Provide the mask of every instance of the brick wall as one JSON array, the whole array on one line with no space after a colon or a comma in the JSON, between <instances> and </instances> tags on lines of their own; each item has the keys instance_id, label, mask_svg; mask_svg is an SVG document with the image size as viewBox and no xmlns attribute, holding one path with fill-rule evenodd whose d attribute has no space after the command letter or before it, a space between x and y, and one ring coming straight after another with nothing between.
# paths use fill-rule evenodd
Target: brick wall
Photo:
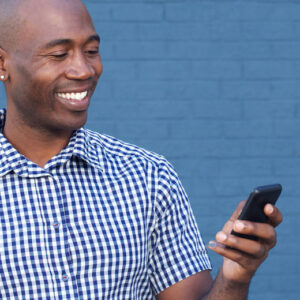
<instances>
[{"instance_id":1,"label":"brick wall","mask_svg":"<svg viewBox=\"0 0 300 300\"><path fill-rule=\"evenodd\" d=\"M298 299L300 291L300 240L298 232L300 221L299 177L300 171L300 3L296 1L232 1L199 1L169 0L144 1L140 0L124 1L86 1L102 39L101 51L104 65L104 72L91 109L88 127L111 135L165 155L175 166L189 195L199 227L206 242L210 240L221 227L239 201L246 198L249 192L257 185L280 182L285 189L278 204L285 216L284 222L278 230L278 244L254 278L249 299L261 300ZM221 258L211 255L216 272L221 262Z\"/></svg>"},{"instance_id":2,"label":"brick wall","mask_svg":"<svg viewBox=\"0 0 300 300\"><path fill-rule=\"evenodd\" d=\"M278 232L278 244L255 276L250 292L249 300L294 300L300 297L300 239L298 231L300 223L299 177L300 173L300 83L300 2L289 0L226 0L220 1L148 0L112 1L85 0L95 22L96 28L101 37L101 50L104 66L104 72L93 101L87 127L106 133L164 155L175 166L189 195L199 227L206 242L220 229L239 201L246 198L249 192L258 185L280 182L284 189L278 205L286 217ZM220 258L211 253L215 274L221 262Z\"/></svg>"}]
</instances>

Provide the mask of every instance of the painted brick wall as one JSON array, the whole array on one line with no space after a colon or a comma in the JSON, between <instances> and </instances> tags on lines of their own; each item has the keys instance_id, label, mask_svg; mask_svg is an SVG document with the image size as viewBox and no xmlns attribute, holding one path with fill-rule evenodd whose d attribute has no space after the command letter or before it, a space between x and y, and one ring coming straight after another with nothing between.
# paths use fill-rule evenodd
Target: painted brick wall
<instances>
[{"instance_id":1,"label":"painted brick wall","mask_svg":"<svg viewBox=\"0 0 300 300\"><path fill-rule=\"evenodd\" d=\"M239 201L246 198L249 192L258 185L280 182L284 190L278 205L284 214L285 220L278 230L278 244L256 275L251 286L249 300L299 300L300 288L300 198L300 139L300 2L289 0L222 0L199 1L169 0L132 0L128 1L112 0L85 0L102 40L101 49L104 67L104 72L93 101L87 127L119 138L165 155L176 168L189 195L199 227L206 242L220 229ZM215 267L214 276L222 260L211 253L211 258ZM2 89L1 100L4 94Z\"/></svg>"},{"instance_id":2,"label":"painted brick wall","mask_svg":"<svg viewBox=\"0 0 300 300\"><path fill-rule=\"evenodd\" d=\"M261 300L298 299L300 292L300 238L298 232L300 228L300 101L300 1L231 1L193 1L175 0L85 1L87 5L95 21L96 28L102 39L101 49L104 66L104 72L91 109L88 127L106 133L165 155L175 166L189 195L199 227L206 242L214 237L239 201L246 198L249 192L257 185L279 182L285 187L278 205L286 216L284 222L278 230L278 244L254 278L249 299ZM222 260L212 253L211 258L215 266L214 275Z\"/></svg>"}]
</instances>

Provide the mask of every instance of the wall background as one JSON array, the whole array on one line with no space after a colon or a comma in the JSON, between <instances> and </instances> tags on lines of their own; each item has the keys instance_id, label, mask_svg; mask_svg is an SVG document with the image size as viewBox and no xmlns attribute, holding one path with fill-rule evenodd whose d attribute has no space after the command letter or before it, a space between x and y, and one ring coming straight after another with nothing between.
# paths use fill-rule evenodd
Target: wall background
<instances>
[{"instance_id":1,"label":"wall background","mask_svg":"<svg viewBox=\"0 0 300 300\"><path fill-rule=\"evenodd\" d=\"M248 194L255 186L278 182L283 185L284 191L277 206L284 212L285 220L278 230L278 244L255 276L250 291L249 300L299 300L300 288L300 217L300 100L300 1L284 0L211 0L207 1L163 0L144 1L140 0L85 0L102 40L101 49L104 71L92 104L87 127L116 137L164 155L176 168L189 196L199 227L206 242L213 239L240 200L247 198ZM220 258L210 252L215 274L221 262ZM0 98L4 99L3 87L1 85Z\"/></svg>"}]
</instances>

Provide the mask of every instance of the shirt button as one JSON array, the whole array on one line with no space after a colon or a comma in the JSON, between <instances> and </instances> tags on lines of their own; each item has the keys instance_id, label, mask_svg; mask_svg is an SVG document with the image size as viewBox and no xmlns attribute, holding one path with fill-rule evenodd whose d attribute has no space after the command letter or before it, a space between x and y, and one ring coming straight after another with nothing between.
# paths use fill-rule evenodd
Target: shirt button
<instances>
[{"instance_id":1,"label":"shirt button","mask_svg":"<svg viewBox=\"0 0 300 300\"><path fill-rule=\"evenodd\" d=\"M55 230L58 230L60 226L60 224L58 222L54 222L52 225Z\"/></svg>"},{"instance_id":2,"label":"shirt button","mask_svg":"<svg viewBox=\"0 0 300 300\"><path fill-rule=\"evenodd\" d=\"M68 281L69 277L67 274L63 274L62 277L62 279L64 282Z\"/></svg>"}]
</instances>

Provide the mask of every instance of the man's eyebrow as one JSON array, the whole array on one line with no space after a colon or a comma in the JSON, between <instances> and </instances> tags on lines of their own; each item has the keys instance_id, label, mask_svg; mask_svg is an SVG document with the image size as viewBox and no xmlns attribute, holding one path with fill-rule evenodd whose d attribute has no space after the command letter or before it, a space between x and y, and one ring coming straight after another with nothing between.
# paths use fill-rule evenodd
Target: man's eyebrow
<instances>
[{"instance_id":1,"label":"man's eyebrow","mask_svg":"<svg viewBox=\"0 0 300 300\"><path fill-rule=\"evenodd\" d=\"M73 43L74 42L70 39L57 39L52 41L51 41L46 44L43 48L47 49L52 48L59 45L64 45L68 44L69 45ZM87 43L92 41L96 41L100 43L100 36L97 34L93 35L92 35L87 39Z\"/></svg>"},{"instance_id":2,"label":"man's eyebrow","mask_svg":"<svg viewBox=\"0 0 300 300\"><path fill-rule=\"evenodd\" d=\"M48 49L59 45L70 44L72 43L72 40L68 39L58 39L48 42L46 45L45 44L43 48Z\"/></svg>"},{"instance_id":3,"label":"man's eyebrow","mask_svg":"<svg viewBox=\"0 0 300 300\"><path fill-rule=\"evenodd\" d=\"M87 42L94 41L96 41L100 43L100 36L97 34L93 35L92 35L88 38Z\"/></svg>"}]
</instances>

